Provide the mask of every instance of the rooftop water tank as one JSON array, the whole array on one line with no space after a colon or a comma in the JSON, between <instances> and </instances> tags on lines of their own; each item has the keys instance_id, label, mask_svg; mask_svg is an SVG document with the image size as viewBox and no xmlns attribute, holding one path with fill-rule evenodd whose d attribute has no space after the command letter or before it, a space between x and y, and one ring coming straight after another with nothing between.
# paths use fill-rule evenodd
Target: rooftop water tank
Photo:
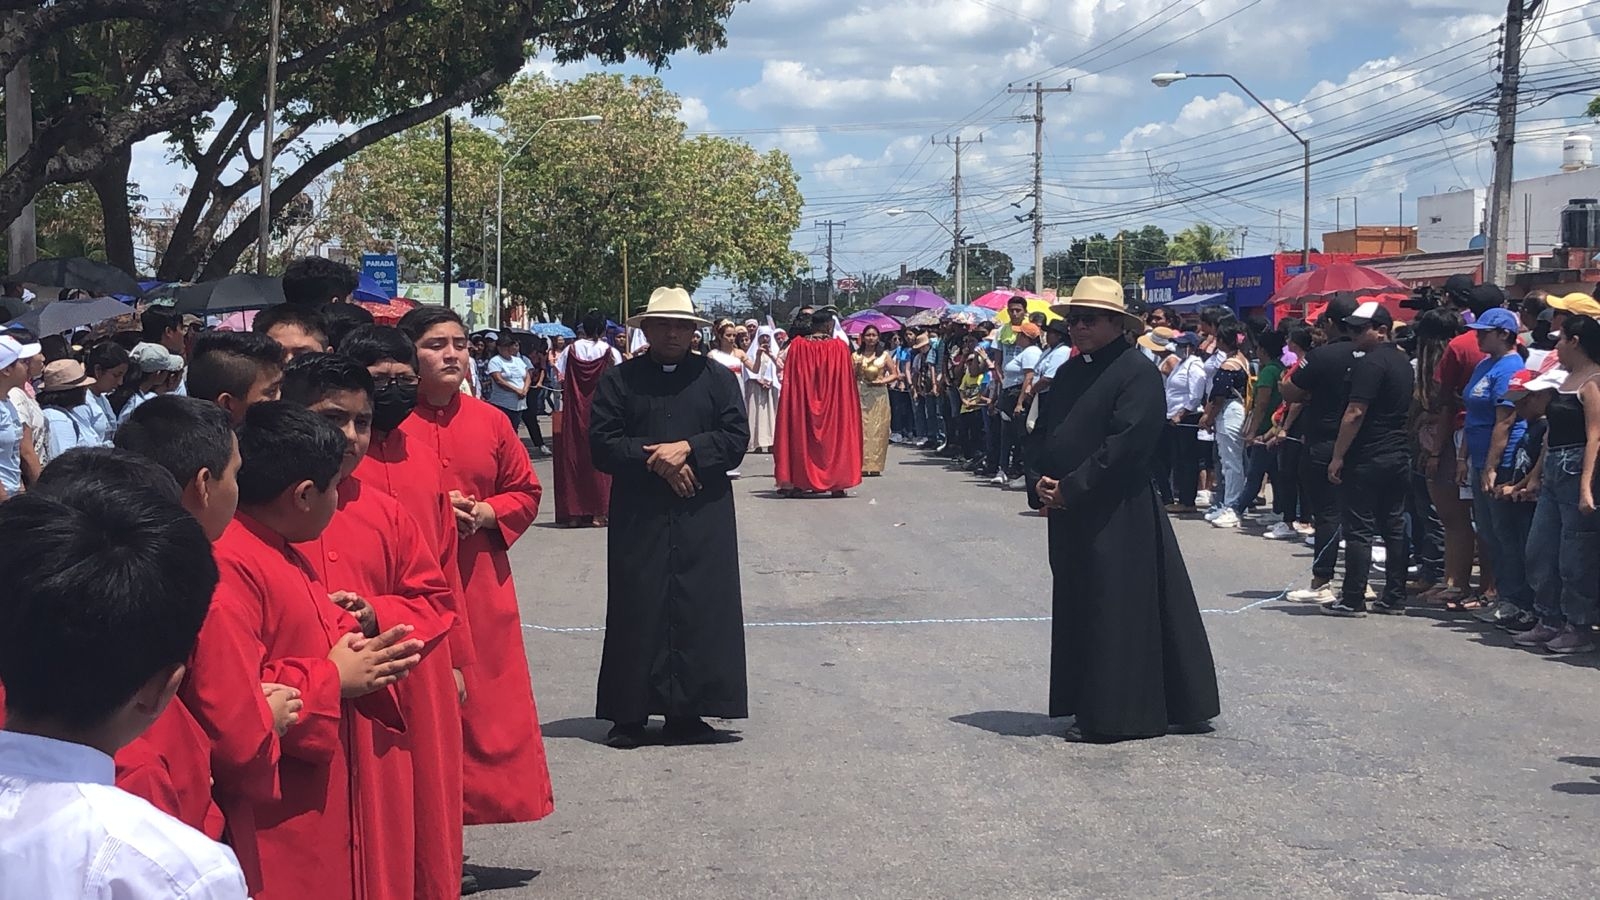
<instances>
[{"instance_id":1,"label":"rooftop water tank","mask_svg":"<svg viewBox=\"0 0 1600 900\"><path fill-rule=\"evenodd\" d=\"M1592 140L1589 136L1582 134L1570 134L1563 140L1563 155L1562 172L1576 172L1593 166Z\"/></svg>"},{"instance_id":2,"label":"rooftop water tank","mask_svg":"<svg viewBox=\"0 0 1600 900\"><path fill-rule=\"evenodd\" d=\"M1561 243L1570 248L1600 248L1600 202L1593 198L1579 198L1570 200L1568 205L1561 211Z\"/></svg>"}]
</instances>

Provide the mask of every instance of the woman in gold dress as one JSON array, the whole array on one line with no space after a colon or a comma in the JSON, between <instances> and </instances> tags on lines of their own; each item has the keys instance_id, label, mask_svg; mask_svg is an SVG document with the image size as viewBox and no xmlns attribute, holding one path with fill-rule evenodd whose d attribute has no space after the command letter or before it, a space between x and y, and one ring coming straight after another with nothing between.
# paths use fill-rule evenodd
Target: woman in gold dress
<instances>
[{"instance_id":1,"label":"woman in gold dress","mask_svg":"<svg viewBox=\"0 0 1600 900\"><path fill-rule=\"evenodd\" d=\"M887 386L899 377L892 355L881 345L879 329L869 325L858 338L858 348L853 355L853 360L861 406L863 439L863 474L867 476L880 476L885 464L889 441L891 410Z\"/></svg>"}]
</instances>

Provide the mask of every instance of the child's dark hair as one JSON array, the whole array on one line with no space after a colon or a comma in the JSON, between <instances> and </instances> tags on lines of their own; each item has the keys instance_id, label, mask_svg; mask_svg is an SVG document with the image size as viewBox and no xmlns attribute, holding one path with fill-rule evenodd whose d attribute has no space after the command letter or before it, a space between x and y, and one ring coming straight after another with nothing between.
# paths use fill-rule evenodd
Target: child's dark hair
<instances>
[{"instance_id":1,"label":"child's dark hair","mask_svg":"<svg viewBox=\"0 0 1600 900\"><path fill-rule=\"evenodd\" d=\"M175 503L181 503L182 489L171 473L151 459L136 453L109 447L78 447L70 450L52 460L42 471L33 488L33 492L62 497L107 481L145 485L164 498Z\"/></svg>"},{"instance_id":2,"label":"child's dark hair","mask_svg":"<svg viewBox=\"0 0 1600 900\"><path fill-rule=\"evenodd\" d=\"M127 349L112 341L106 340L95 345L88 350L85 359L85 364L89 374L97 377L103 373L129 363L130 357Z\"/></svg>"},{"instance_id":3,"label":"child's dark hair","mask_svg":"<svg viewBox=\"0 0 1600 900\"><path fill-rule=\"evenodd\" d=\"M354 360L361 365L368 367L390 360L415 368L416 364L415 342L399 329L391 326L365 325L353 329L338 346L338 352Z\"/></svg>"},{"instance_id":4,"label":"child's dark hair","mask_svg":"<svg viewBox=\"0 0 1600 900\"><path fill-rule=\"evenodd\" d=\"M189 367L185 382L188 396L215 403L223 393L242 399L262 375L282 369L284 352L282 346L263 333L243 332L208 332L198 337L188 361Z\"/></svg>"},{"instance_id":5,"label":"child's dark hair","mask_svg":"<svg viewBox=\"0 0 1600 900\"><path fill-rule=\"evenodd\" d=\"M397 326L414 342L418 340L431 329L442 324L455 324L465 330L465 326L459 315L449 308L441 306L420 306L404 314Z\"/></svg>"},{"instance_id":6,"label":"child's dark hair","mask_svg":"<svg viewBox=\"0 0 1600 900\"><path fill-rule=\"evenodd\" d=\"M235 439L228 414L215 404L195 398L168 394L155 397L140 405L116 431L113 442L116 447L139 455L152 461L165 470L181 485L186 486L205 468L218 478L231 462Z\"/></svg>"},{"instance_id":7,"label":"child's dark hair","mask_svg":"<svg viewBox=\"0 0 1600 900\"><path fill-rule=\"evenodd\" d=\"M301 406L312 406L332 392L361 391L371 400L375 390L373 379L364 365L345 355L332 353L303 354L286 367L282 392L282 399Z\"/></svg>"},{"instance_id":8,"label":"child's dark hair","mask_svg":"<svg viewBox=\"0 0 1600 900\"><path fill-rule=\"evenodd\" d=\"M346 449L346 439L338 429L324 418L299 405L284 400L252 404L238 433L242 463L238 477L240 505L261 505L272 501L300 482L311 481L320 491L327 491L338 475Z\"/></svg>"},{"instance_id":9,"label":"child's dark hair","mask_svg":"<svg viewBox=\"0 0 1600 900\"><path fill-rule=\"evenodd\" d=\"M326 334L330 349L338 349L349 334L356 328L370 325L375 321L372 313L362 306L352 303L332 303L320 308L326 327Z\"/></svg>"},{"instance_id":10,"label":"child's dark hair","mask_svg":"<svg viewBox=\"0 0 1600 900\"><path fill-rule=\"evenodd\" d=\"M184 663L191 655L218 579L210 545L198 521L155 486L126 480L125 473L109 469L64 480L64 491L34 490L0 504L0 567L11 584L0 596L0 678L5 684L8 715L88 730L101 724L161 670Z\"/></svg>"},{"instance_id":11,"label":"child's dark hair","mask_svg":"<svg viewBox=\"0 0 1600 900\"><path fill-rule=\"evenodd\" d=\"M328 341L328 325L319 308L296 303L286 303L268 307L261 311L252 322L252 331L264 336L274 327L281 324L288 324L299 328L325 345Z\"/></svg>"}]
</instances>

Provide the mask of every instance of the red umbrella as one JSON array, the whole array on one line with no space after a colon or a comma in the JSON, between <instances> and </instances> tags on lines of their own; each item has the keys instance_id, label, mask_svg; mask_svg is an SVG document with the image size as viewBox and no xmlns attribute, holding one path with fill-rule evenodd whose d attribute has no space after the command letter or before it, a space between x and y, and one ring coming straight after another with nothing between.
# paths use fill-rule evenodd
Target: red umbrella
<instances>
[{"instance_id":1,"label":"red umbrella","mask_svg":"<svg viewBox=\"0 0 1600 900\"><path fill-rule=\"evenodd\" d=\"M1389 275L1377 270L1351 263L1334 263L1297 276L1290 280L1270 298L1269 303L1274 303L1324 297L1344 293L1360 295L1389 291L1409 293L1408 286Z\"/></svg>"},{"instance_id":2,"label":"red umbrella","mask_svg":"<svg viewBox=\"0 0 1600 900\"><path fill-rule=\"evenodd\" d=\"M420 305L417 301L402 297L391 298L388 303L377 303L369 301L356 301L358 305L372 313L376 324L387 325L394 325L406 313Z\"/></svg>"}]
</instances>

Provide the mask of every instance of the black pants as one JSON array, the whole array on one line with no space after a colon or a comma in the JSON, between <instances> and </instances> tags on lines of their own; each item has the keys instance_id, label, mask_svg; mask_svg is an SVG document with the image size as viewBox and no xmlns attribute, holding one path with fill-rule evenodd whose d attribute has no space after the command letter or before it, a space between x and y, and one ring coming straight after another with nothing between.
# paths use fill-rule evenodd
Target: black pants
<instances>
[{"instance_id":1,"label":"black pants","mask_svg":"<svg viewBox=\"0 0 1600 900\"><path fill-rule=\"evenodd\" d=\"M495 407L507 415L514 435L518 433L519 426L522 420L523 412L502 407Z\"/></svg>"},{"instance_id":2,"label":"black pants","mask_svg":"<svg viewBox=\"0 0 1600 900\"><path fill-rule=\"evenodd\" d=\"M1201 451L1198 436L1198 425L1201 414L1195 413L1182 418L1179 424L1174 425L1169 421L1164 427L1170 447L1171 486L1177 503L1190 508L1195 504L1199 481Z\"/></svg>"},{"instance_id":3,"label":"black pants","mask_svg":"<svg viewBox=\"0 0 1600 900\"><path fill-rule=\"evenodd\" d=\"M1412 562L1417 566L1419 580L1430 583L1442 580L1444 572L1444 535L1443 528L1429 494L1427 478L1421 473L1413 471L1410 477L1410 489L1407 496L1407 507L1408 541L1411 548Z\"/></svg>"},{"instance_id":4,"label":"black pants","mask_svg":"<svg viewBox=\"0 0 1600 900\"><path fill-rule=\"evenodd\" d=\"M1275 454L1263 444L1250 444L1245 449L1245 486L1239 497L1236 513L1243 515L1256 501L1268 476L1276 466ZM1273 487L1276 495L1277 487L1275 481Z\"/></svg>"},{"instance_id":5,"label":"black pants","mask_svg":"<svg viewBox=\"0 0 1600 900\"><path fill-rule=\"evenodd\" d=\"M1372 567L1372 543L1380 540L1386 551L1385 582L1381 597L1386 604L1398 606L1404 603L1408 553L1406 547L1404 518L1410 479L1409 464L1403 456L1390 460L1373 460L1350 464L1344 471L1342 523L1346 554L1342 598L1345 605L1365 609L1365 595Z\"/></svg>"},{"instance_id":6,"label":"black pants","mask_svg":"<svg viewBox=\"0 0 1600 900\"><path fill-rule=\"evenodd\" d=\"M1023 441L1026 435L1027 408L1020 414L1015 413L1016 405L1021 393L1020 387L1006 390L1002 396L1000 409L1009 419L1001 422L1003 437L1003 449L1000 460L1001 468L1010 480L1023 477L1025 467L1024 462Z\"/></svg>"},{"instance_id":7,"label":"black pants","mask_svg":"<svg viewBox=\"0 0 1600 900\"><path fill-rule=\"evenodd\" d=\"M961 412L959 420L960 450L962 458L971 460L980 458L984 450L984 418L986 414L984 409L980 408L976 410Z\"/></svg>"},{"instance_id":8,"label":"black pants","mask_svg":"<svg viewBox=\"0 0 1600 900\"><path fill-rule=\"evenodd\" d=\"M1276 468L1273 475L1274 511L1290 524L1306 520L1301 501L1301 490L1300 458L1303 452L1303 443L1297 439L1286 439L1276 447Z\"/></svg>"},{"instance_id":9,"label":"black pants","mask_svg":"<svg viewBox=\"0 0 1600 900\"><path fill-rule=\"evenodd\" d=\"M1170 422L1165 423L1157 444L1156 451L1151 460L1151 479L1155 486L1159 497L1163 505L1173 504L1172 460L1173 428Z\"/></svg>"},{"instance_id":10,"label":"black pants","mask_svg":"<svg viewBox=\"0 0 1600 900\"><path fill-rule=\"evenodd\" d=\"M915 429L911 395L909 391L892 389L888 392L891 412L891 432L909 438L913 436Z\"/></svg>"},{"instance_id":11,"label":"black pants","mask_svg":"<svg viewBox=\"0 0 1600 900\"><path fill-rule=\"evenodd\" d=\"M1342 509L1341 499L1347 492L1327 481L1327 470L1331 448L1324 448L1323 454L1310 450L1303 455L1301 467L1301 484L1304 495L1311 505L1315 529L1312 574L1318 580L1331 580L1335 574Z\"/></svg>"},{"instance_id":12,"label":"black pants","mask_svg":"<svg viewBox=\"0 0 1600 900\"><path fill-rule=\"evenodd\" d=\"M538 419L539 409L538 405L530 402L529 406L520 413L521 420L527 427L532 445L536 447L543 447L545 442ZM515 431L516 423L514 418L512 427Z\"/></svg>"}]
</instances>

